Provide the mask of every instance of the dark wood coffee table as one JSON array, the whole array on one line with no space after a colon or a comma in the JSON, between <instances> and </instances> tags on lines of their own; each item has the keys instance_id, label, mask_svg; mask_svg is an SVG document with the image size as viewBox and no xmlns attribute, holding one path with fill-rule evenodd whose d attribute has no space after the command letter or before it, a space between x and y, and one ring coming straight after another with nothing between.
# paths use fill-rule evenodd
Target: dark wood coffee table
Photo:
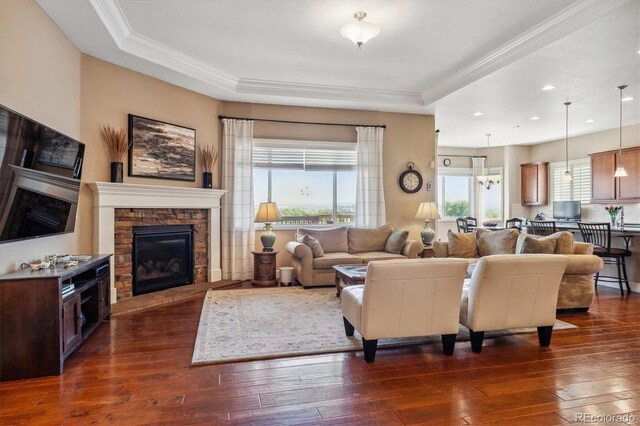
<instances>
[{"instance_id":1,"label":"dark wood coffee table","mask_svg":"<svg viewBox=\"0 0 640 426\"><path fill-rule=\"evenodd\" d=\"M336 265L332 267L335 271L336 295L340 296L342 289L347 286L364 284L367 270L367 265Z\"/></svg>"}]
</instances>

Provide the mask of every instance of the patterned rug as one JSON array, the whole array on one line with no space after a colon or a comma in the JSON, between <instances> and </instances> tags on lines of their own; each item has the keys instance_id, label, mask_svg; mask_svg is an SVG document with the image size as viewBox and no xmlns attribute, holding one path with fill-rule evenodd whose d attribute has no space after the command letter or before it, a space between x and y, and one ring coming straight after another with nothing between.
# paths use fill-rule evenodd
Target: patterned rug
<instances>
[{"instance_id":1,"label":"patterned rug","mask_svg":"<svg viewBox=\"0 0 640 426\"><path fill-rule=\"evenodd\" d=\"M353 337L345 336L339 298L335 297L335 288L304 289L297 287L237 290L208 290L204 300L192 360L192 365L275 358L279 357L362 350L361 337L357 332ZM440 335L416 338L394 339L379 339L378 348L431 343L440 343ZM485 338L534 332L535 328L486 332ZM557 320L553 330L578 328L571 324ZM458 341L469 340L468 330L461 326L458 335Z\"/></svg>"}]
</instances>

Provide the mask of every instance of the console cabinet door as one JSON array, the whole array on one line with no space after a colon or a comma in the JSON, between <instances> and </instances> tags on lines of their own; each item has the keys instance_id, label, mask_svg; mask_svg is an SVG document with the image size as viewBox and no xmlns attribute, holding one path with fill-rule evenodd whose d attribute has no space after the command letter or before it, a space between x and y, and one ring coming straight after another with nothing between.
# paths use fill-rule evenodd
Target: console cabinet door
<instances>
[{"instance_id":1,"label":"console cabinet door","mask_svg":"<svg viewBox=\"0 0 640 426\"><path fill-rule=\"evenodd\" d=\"M640 201L640 147L626 148L622 150L622 163L627 173L626 177L617 178L617 201L636 202ZM620 157L619 154L616 154L616 168L620 161Z\"/></svg>"},{"instance_id":2,"label":"console cabinet door","mask_svg":"<svg viewBox=\"0 0 640 426\"><path fill-rule=\"evenodd\" d=\"M591 163L592 185L591 202L596 203L611 202L616 199L616 184L614 176L616 165L616 152L604 152L591 155Z\"/></svg>"},{"instance_id":3,"label":"console cabinet door","mask_svg":"<svg viewBox=\"0 0 640 426\"><path fill-rule=\"evenodd\" d=\"M108 321L110 317L110 278L108 277L101 279L98 285L100 290L98 292L99 296L99 317L100 321Z\"/></svg>"},{"instance_id":4,"label":"console cabinet door","mask_svg":"<svg viewBox=\"0 0 640 426\"><path fill-rule=\"evenodd\" d=\"M63 301L62 310L62 350L63 354L66 354L73 349L81 341L81 307L80 298L77 294Z\"/></svg>"}]
</instances>

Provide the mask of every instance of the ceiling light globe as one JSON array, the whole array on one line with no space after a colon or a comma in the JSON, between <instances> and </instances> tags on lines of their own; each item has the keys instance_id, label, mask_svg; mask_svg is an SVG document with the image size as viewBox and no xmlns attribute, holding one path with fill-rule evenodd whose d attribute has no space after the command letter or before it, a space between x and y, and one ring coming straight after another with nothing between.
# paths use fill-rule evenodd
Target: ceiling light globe
<instances>
[{"instance_id":1,"label":"ceiling light globe","mask_svg":"<svg viewBox=\"0 0 640 426\"><path fill-rule=\"evenodd\" d=\"M360 46L378 35L380 30L379 30L378 26L372 23L361 20L354 20L356 21L351 21L343 25L340 31L341 35L346 38L351 40L356 45Z\"/></svg>"},{"instance_id":2,"label":"ceiling light globe","mask_svg":"<svg viewBox=\"0 0 640 426\"><path fill-rule=\"evenodd\" d=\"M563 175L563 180L567 182L571 182L573 179L572 180L572 175L570 171L568 170L566 170Z\"/></svg>"}]
</instances>

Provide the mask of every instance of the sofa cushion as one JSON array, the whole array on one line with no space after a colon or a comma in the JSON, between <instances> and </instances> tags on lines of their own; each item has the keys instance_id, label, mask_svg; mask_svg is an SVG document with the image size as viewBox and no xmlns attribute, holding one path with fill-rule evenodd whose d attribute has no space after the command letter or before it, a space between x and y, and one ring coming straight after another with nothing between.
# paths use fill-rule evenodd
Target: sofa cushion
<instances>
[{"instance_id":1,"label":"sofa cushion","mask_svg":"<svg viewBox=\"0 0 640 426\"><path fill-rule=\"evenodd\" d=\"M321 246L317 239L306 234L302 235L302 236L298 235L297 241L302 243L310 247L312 251L313 258L321 257L324 256L324 251Z\"/></svg>"},{"instance_id":2,"label":"sofa cushion","mask_svg":"<svg viewBox=\"0 0 640 426\"><path fill-rule=\"evenodd\" d=\"M393 254L402 254L402 249L404 245L408 238L409 232L407 231L396 231L391 233L391 234L388 238L384 248L385 252Z\"/></svg>"},{"instance_id":3,"label":"sofa cushion","mask_svg":"<svg viewBox=\"0 0 640 426\"><path fill-rule=\"evenodd\" d=\"M467 258L478 258L478 253L476 241L476 233L455 233L449 230L447 235L448 237L448 257Z\"/></svg>"},{"instance_id":4,"label":"sofa cushion","mask_svg":"<svg viewBox=\"0 0 640 426\"><path fill-rule=\"evenodd\" d=\"M517 239L516 250L516 254L554 254L556 243L556 239L544 238L532 238L532 236L527 234L520 234Z\"/></svg>"},{"instance_id":5,"label":"sofa cushion","mask_svg":"<svg viewBox=\"0 0 640 426\"><path fill-rule=\"evenodd\" d=\"M348 241L349 253L353 253L379 251L384 251L387 240L393 231L393 226L390 224L386 224L375 229L357 228L348 228Z\"/></svg>"},{"instance_id":6,"label":"sofa cushion","mask_svg":"<svg viewBox=\"0 0 640 426\"><path fill-rule=\"evenodd\" d=\"M348 252L348 246L347 227L336 227L338 228L322 229L315 229L299 228L297 231L297 235L308 235L318 240L322 248L325 253L344 252Z\"/></svg>"},{"instance_id":7,"label":"sofa cushion","mask_svg":"<svg viewBox=\"0 0 640 426\"><path fill-rule=\"evenodd\" d=\"M525 234L528 239L533 239L545 241L546 240L551 240L555 241L555 246L553 254L562 254L566 255L570 254L574 254L574 247L573 234L568 231L562 231L554 233L548 236L541 236L529 234ZM516 249L516 253L521 253L521 244L525 240L519 237Z\"/></svg>"},{"instance_id":8,"label":"sofa cushion","mask_svg":"<svg viewBox=\"0 0 640 426\"><path fill-rule=\"evenodd\" d=\"M476 237L479 255L482 257L490 255L505 254L516 254L516 245L519 233L519 230L515 229L507 229L494 231L485 229L478 229Z\"/></svg>"},{"instance_id":9,"label":"sofa cushion","mask_svg":"<svg viewBox=\"0 0 640 426\"><path fill-rule=\"evenodd\" d=\"M362 252L357 254L358 257L361 258L363 263L367 263L374 260L382 260L403 259L407 259L407 257L403 255L399 254L395 254L379 251L374 252Z\"/></svg>"},{"instance_id":10,"label":"sofa cushion","mask_svg":"<svg viewBox=\"0 0 640 426\"><path fill-rule=\"evenodd\" d=\"M327 269L332 268L332 266L343 264L361 264L362 262L361 258L357 256L348 253L342 252L335 252L331 253L325 253L325 256L313 259L313 269Z\"/></svg>"}]
</instances>

